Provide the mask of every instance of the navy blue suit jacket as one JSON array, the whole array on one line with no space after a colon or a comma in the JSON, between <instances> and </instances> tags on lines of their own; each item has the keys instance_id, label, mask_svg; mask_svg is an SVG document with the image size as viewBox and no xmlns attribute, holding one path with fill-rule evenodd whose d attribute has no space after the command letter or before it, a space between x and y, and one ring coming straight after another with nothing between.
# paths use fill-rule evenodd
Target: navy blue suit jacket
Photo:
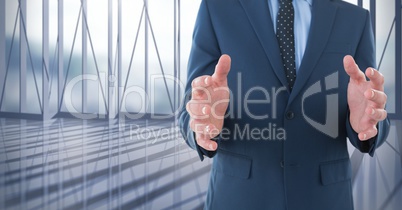
<instances>
[{"instance_id":1,"label":"navy blue suit jacket","mask_svg":"<svg viewBox=\"0 0 402 210\"><path fill-rule=\"evenodd\" d=\"M205 156L214 157L206 203L206 209L269 209L344 210L353 209L351 178L351 166L347 149L347 137L358 150L373 155L375 150L386 138L389 127L388 119L378 124L378 136L368 141L361 142L349 124L347 97L347 86L350 78L343 69L343 56L352 55L362 71L369 67L375 67L375 53L373 35L368 11L338 0L317 0L313 2L311 27L305 54L298 72L296 82L291 93L286 88L286 79L268 7L267 0L202 0L195 28L191 53L189 61L185 104L191 97L191 81L198 76L213 74L215 65L222 54L229 54L232 59L231 71L228 76L228 84L231 91L231 99L224 123L224 131L217 139L219 147L216 152L205 151L196 144L193 133L188 126L189 116L184 107L180 114L180 123L182 134L189 145L197 151L202 160Z\"/></svg>"}]
</instances>

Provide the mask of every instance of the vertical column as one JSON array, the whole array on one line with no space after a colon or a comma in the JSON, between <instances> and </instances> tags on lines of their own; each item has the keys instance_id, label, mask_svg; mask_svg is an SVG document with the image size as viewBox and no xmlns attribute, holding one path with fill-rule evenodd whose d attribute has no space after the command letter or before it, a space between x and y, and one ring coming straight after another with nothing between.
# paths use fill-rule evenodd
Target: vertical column
<instances>
[{"instance_id":1,"label":"vertical column","mask_svg":"<svg viewBox=\"0 0 402 210\"><path fill-rule=\"evenodd\" d=\"M49 0L42 0L42 104L43 134L42 142L43 148L42 165L43 163L43 186L44 190L43 201L43 206L45 209L50 207L47 205L49 202L49 193L48 189L49 183L49 173L47 161L47 152L45 152L49 146L49 129L50 125L48 119L50 119L49 106L49 82L50 78L49 59Z\"/></svg>"},{"instance_id":2,"label":"vertical column","mask_svg":"<svg viewBox=\"0 0 402 210\"><path fill-rule=\"evenodd\" d=\"M148 67L149 57L149 49L148 51L149 43L148 37L149 31L149 23L148 4L148 0L144 0L145 12L144 26L145 40L145 50L144 48L145 56L145 61L144 59L145 65L144 88L146 95L147 96L149 96L148 79L149 74L148 70L149 66ZM144 170L145 174L144 191L145 193L144 205L144 209L148 209L149 208L148 199L149 190L148 175L148 153L147 155L148 145L147 140L144 141L145 146L144 150L145 156ZM145 108L145 113L148 113L148 108L150 104L150 97L145 97L145 104L144 102ZM147 130L148 119L146 119L146 123L145 127ZM152 108L150 110L152 113Z\"/></svg>"},{"instance_id":3,"label":"vertical column","mask_svg":"<svg viewBox=\"0 0 402 210\"><path fill-rule=\"evenodd\" d=\"M117 25L118 23L117 30L118 30L117 35L118 42L117 43L117 48L118 52L117 56L117 73L118 71L117 80L117 87L118 91L117 96L117 109L118 119L117 121L118 125L114 125L114 123L110 123L113 121L109 121L109 142L108 140L109 144L113 138L116 138L118 142L118 160L121 160L119 159L120 153L120 135L125 135L120 131L122 131L120 126L122 126L120 123L120 105L122 97L121 95L122 93L123 88L122 83L122 0L118 0L118 7L117 18L118 18ZM121 198L121 185L118 185L118 203L121 203L122 199ZM116 133L113 137L113 135L114 128L118 129L117 135ZM119 163L119 176L121 176L121 166ZM110 154L113 154L113 149L110 149ZM108 167L112 168L112 164ZM110 175L112 178L112 174L110 171ZM110 178L109 178L112 182L114 180ZM112 187L108 191L112 191ZM121 205L119 205L119 209L121 209ZM113 193L109 193L110 196ZM113 186L112 183L110 186ZM112 160L111 157L110 160ZM112 201L112 199L109 200Z\"/></svg>"},{"instance_id":4,"label":"vertical column","mask_svg":"<svg viewBox=\"0 0 402 210\"><path fill-rule=\"evenodd\" d=\"M87 112L87 82L85 78L87 73L87 17L87 0L81 0L82 6L82 41L82 95L82 112L83 114ZM87 205L86 203L87 199L86 194L86 166L85 161L86 163L85 150L85 129L87 126L87 121L83 119L82 130L82 137L81 142L82 146L81 150L82 154L82 172L83 182L81 190L82 190L82 196L83 206L80 208L86 209Z\"/></svg>"},{"instance_id":5,"label":"vertical column","mask_svg":"<svg viewBox=\"0 0 402 210\"><path fill-rule=\"evenodd\" d=\"M87 0L82 0L82 22L81 20L82 26L82 113L86 113L87 111L87 82L85 78L85 76L87 73L87 30L86 26L87 10Z\"/></svg>"},{"instance_id":6,"label":"vertical column","mask_svg":"<svg viewBox=\"0 0 402 210\"><path fill-rule=\"evenodd\" d=\"M178 73L180 66L179 51L180 45L179 46L180 31L180 27L179 23L180 19L180 15L179 0L174 0L174 79L177 80L178 78ZM174 144L175 148L174 163L174 167L173 180L179 180L181 176L179 165L180 165L180 157L179 153L180 149L180 142L177 140L180 139L178 135L180 133L176 133L174 128L178 125L176 116L174 121L171 125L171 132L175 133L175 140ZM174 115L177 109L179 104L180 104L178 96L178 88L179 84L174 80L174 94L173 99L174 103L173 105L174 109L172 114ZM174 186L173 197L173 203L179 203L181 199L181 188L177 186Z\"/></svg>"},{"instance_id":7,"label":"vertical column","mask_svg":"<svg viewBox=\"0 0 402 210\"><path fill-rule=\"evenodd\" d=\"M177 12L178 14L177 5L177 0L175 0L173 1L174 7L174 15L173 19L174 23L174 39L173 37L174 47L173 53L174 57L173 59L174 67L174 76L175 80L177 77L178 61L177 53L178 51L178 17ZM173 95L173 106L176 110L177 98L177 86L175 82L173 86L174 90Z\"/></svg>"},{"instance_id":8,"label":"vertical column","mask_svg":"<svg viewBox=\"0 0 402 210\"><path fill-rule=\"evenodd\" d=\"M0 100L1 100L3 89L3 82L5 82L6 64L6 22L5 7L6 5L5 0L0 0L0 85ZM0 112L1 110L1 103L0 105Z\"/></svg>"},{"instance_id":9,"label":"vertical column","mask_svg":"<svg viewBox=\"0 0 402 210\"><path fill-rule=\"evenodd\" d=\"M395 44L396 42L395 49L395 63L395 76L396 82L395 80L396 88L396 114L400 121L401 119L402 121L402 98L401 94L402 90L402 71L401 73L402 65L402 33L402 1L400 0L395 0L395 16L396 20L395 25Z\"/></svg>"},{"instance_id":10,"label":"vertical column","mask_svg":"<svg viewBox=\"0 0 402 210\"><path fill-rule=\"evenodd\" d=\"M63 60L64 56L63 52L64 48L64 24L63 20L64 12L63 8L64 0L58 0L58 80L57 78L58 84L57 90L58 98L58 106L56 107L61 107L62 102L61 100L64 82L64 62Z\"/></svg>"},{"instance_id":11,"label":"vertical column","mask_svg":"<svg viewBox=\"0 0 402 210\"><path fill-rule=\"evenodd\" d=\"M145 56L144 64L145 68L144 84L144 88L146 95L147 96L149 95L148 81L149 79L148 65L149 59L149 49L148 51L149 43L148 37L149 29L149 23L148 4L148 0L144 0L145 12L144 26L145 40L145 50L144 48ZM145 104L144 102L145 108L145 113L148 113L148 107L152 107L150 105L150 101L147 99L150 99L152 97L145 97Z\"/></svg>"},{"instance_id":12,"label":"vertical column","mask_svg":"<svg viewBox=\"0 0 402 210\"><path fill-rule=\"evenodd\" d=\"M374 35L374 39L376 36L376 1L374 0L370 0L370 9L371 19Z\"/></svg>"},{"instance_id":13,"label":"vertical column","mask_svg":"<svg viewBox=\"0 0 402 210\"><path fill-rule=\"evenodd\" d=\"M177 74L177 78L174 78L178 81L177 82L178 91L177 89L178 96L177 94L178 101L178 105L176 108L176 109L180 108L181 100L181 85L180 87L181 81L181 41L180 43L181 37L181 7L180 0L178 0L177 10L178 12L178 24L177 41L178 39L177 48L177 59L178 65Z\"/></svg>"},{"instance_id":14,"label":"vertical column","mask_svg":"<svg viewBox=\"0 0 402 210\"><path fill-rule=\"evenodd\" d=\"M45 120L50 119L49 106L49 83L50 77L49 60L49 0L43 0L42 7L42 110L42 116L43 120Z\"/></svg>"},{"instance_id":15,"label":"vertical column","mask_svg":"<svg viewBox=\"0 0 402 210\"><path fill-rule=\"evenodd\" d=\"M107 115L109 119L114 119L116 115L115 98L116 77L113 73L113 2L112 0L108 0L108 53L108 76L107 80L108 85L106 90L108 91L108 100Z\"/></svg>"},{"instance_id":16,"label":"vertical column","mask_svg":"<svg viewBox=\"0 0 402 210\"><path fill-rule=\"evenodd\" d=\"M20 85L20 107L19 112L21 113L25 113L27 105L26 107L27 85L26 87L27 79L26 77L27 73L27 66L26 62L27 56L27 43L26 32L24 26L27 27L26 20L26 10L27 3L26 5L26 0L20 0L20 53L20 65L20 75L19 79Z\"/></svg>"},{"instance_id":17,"label":"vertical column","mask_svg":"<svg viewBox=\"0 0 402 210\"><path fill-rule=\"evenodd\" d=\"M118 51L117 65L118 77L118 86L117 84L118 90L117 104L118 110L118 114L120 114L120 105L122 97L121 95L122 85L122 0L118 0L118 29L117 27L118 33L117 31L118 41L117 45Z\"/></svg>"}]
</instances>

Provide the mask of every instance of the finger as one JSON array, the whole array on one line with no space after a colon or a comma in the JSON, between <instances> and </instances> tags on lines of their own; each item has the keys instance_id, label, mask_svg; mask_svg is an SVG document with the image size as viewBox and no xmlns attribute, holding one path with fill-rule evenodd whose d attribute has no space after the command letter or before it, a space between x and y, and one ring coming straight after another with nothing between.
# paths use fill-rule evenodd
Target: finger
<instances>
[{"instance_id":1,"label":"finger","mask_svg":"<svg viewBox=\"0 0 402 210\"><path fill-rule=\"evenodd\" d=\"M193 87L191 91L191 99L203 101L201 102L205 103L211 103L211 92L208 88L204 87Z\"/></svg>"},{"instance_id":2,"label":"finger","mask_svg":"<svg viewBox=\"0 0 402 210\"><path fill-rule=\"evenodd\" d=\"M383 91L384 89L384 76L378 71L373 68L368 68L365 73L368 78L370 79L371 85L372 88L378 90Z\"/></svg>"},{"instance_id":3,"label":"finger","mask_svg":"<svg viewBox=\"0 0 402 210\"><path fill-rule=\"evenodd\" d=\"M197 78L193 80L191 84L192 86L192 99L195 99L204 100L209 98L209 92L207 88L208 87L211 85L212 81L212 80L211 76L205 75L203 76L197 77Z\"/></svg>"},{"instance_id":4,"label":"finger","mask_svg":"<svg viewBox=\"0 0 402 210\"><path fill-rule=\"evenodd\" d=\"M370 139L376 136L378 132L376 127L374 125L373 127L362 132L358 134L358 136L361 141L365 141Z\"/></svg>"},{"instance_id":5,"label":"finger","mask_svg":"<svg viewBox=\"0 0 402 210\"><path fill-rule=\"evenodd\" d=\"M370 118L376 122L382 121L386 119L387 115L387 111L383 109L377 109L371 108L367 108L366 110L366 114L368 114Z\"/></svg>"},{"instance_id":6,"label":"finger","mask_svg":"<svg viewBox=\"0 0 402 210\"><path fill-rule=\"evenodd\" d=\"M352 56L348 55L346 56L345 56L343 61L345 70L348 75L349 75L351 79L357 82L367 81L366 80L364 73L360 71L359 67L357 65L354 60Z\"/></svg>"},{"instance_id":7,"label":"finger","mask_svg":"<svg viewBox=\"0 0 402 210\"><path fill-rule=\"evenodd\" d=\"M209 151L215 151L217 148L218 147L217 142L214 141L210 139L206 138L206 137L199 134L196 134L196 140L198 145L203 148Z\"/></svg>"},{"instance_id":8,"label":"finger","mask_svg":"<svg viewBox=\"0 0 402 210\"><path fill-rule=\"evenodd\" d=\"M203 134L206 126L208 122L206 120L202 120L191 118L189 124L190 124L190 128L193 132Z\"/></svg>"},{"instance_id":9,"label":"finger","mask_svg":"<svg viewBox=\"0 0 402 210\"><path fill-rule=\"evenodd\" d=\"M375 108L384 108L387 100L387 96L384 92L375 90L373 89L368 89L370 90L366 90L364 94L367 99L375 103Z\"/></svg>"},{"instance_id":10,"label":"finger","mask_svg":"<svg viewBox=\"0 0 402 210\"><path fill-rule=\"evenodd\" d=\"M208 118L211 111L211 110L210 106L204 103L199 103L198 100L190 100L186 105L186 109L190 116L191 117L195 119L204 119Z\"/></svg>"},{"instance_id":11,"label":"finger","mask_svg":"<svg viewBox=\"0 0 402 210\"><path fill-rule=\"evenodd\" d=\"M190 128L196 133L205 135L209 137L210 138L212 138L216 136L220 133L219 129L217 129L214 125L210 123L205 120L191 119L190 122Z\"/></svg>"},{"instance_id":12,"label":"finger","mask_svg":"<svg viewBox=\"0 0 402 210\"><path fill-rule=\"evenodd\" d=\"M231 66L231 60L230 56L226 55L222 55L219 60L217 65L216 65L214 74L212 76L213 80L218 83L222 83L226 81L227 80L227 76L230 70Z\"/></svg>"},{"instance_id":13,"label":"finger","mask_svg":"<svg viewBox=\"0 0 402 210\"><path fill-rule=\"evenodd\" d=\"M197 88L192 88L191 97L191 99L198 100L206 100L207 98L208 92L205 88L199 87L195 87Z\"/></svg>"},{"instance_id":14,"label":"finger","mask_svg":"<svg viewBox=\"0 0 402 210\"><path fill-rule=\"evenodd\" d=\"M210 86L211 85L212 77L208 75L206 75L198 77L193 80L191 86L192 84L192 88L202 87L205 88Z\"/></svg>"}]
</instances>

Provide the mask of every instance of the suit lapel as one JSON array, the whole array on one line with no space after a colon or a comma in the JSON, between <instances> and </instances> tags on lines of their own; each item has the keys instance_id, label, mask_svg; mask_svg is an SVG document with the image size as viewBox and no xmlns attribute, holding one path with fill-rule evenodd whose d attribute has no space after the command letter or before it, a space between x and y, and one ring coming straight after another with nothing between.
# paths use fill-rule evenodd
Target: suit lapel
<instances>
[{"instance_id":1,"label":"suit lapel","mask_svg":"<svg viewBox=\"0 0 402 210\"><path fill-rule=\"evenodd\" d=\"M298 94L307 81L313 70L325 47L331 33L331 29L336 16L337 9L336 5L330 3L329 0L315 0L313 3L311 24L308 41L302 62L298 72L295 84L289 100L289 104ZM276 75L281 82L283 86L287 86L287 82L280 55L279 48L275 34L271 17L269 10L268 4L266 0L239 0L239 1L248 17L251 24L269 60Z\"/></svg>"},{"instance_id":2,"label":"suit lapel","mask_svg":"<svg viewBox=\"0 0 402 210\"><path fill-rule=\"evenodd\" d=\"M248 17L249 21L251 24L265 52L269 60L276 75L281 82L283 86L286 86L287 82L280 55L279 48L274 30L270 12L269 9L267 0L239 0L239 1Z\"/></svg>"},{"instance_id":3,"label":"suit lapel","mask_svg":"<svg viewBox=\"0 0 402 210\"><path fill-rule=\"evenodd\" d=\"M297 74L297 77L289 100L289 104L297 96L303 87L306 83L312 72L325 47L329 37L331 33L331 31L336 15L337 8L336 5L330 3L329 0L313 0L312 16L311 25L307 44L303 59Z\"/></svg>"}]
</instances>

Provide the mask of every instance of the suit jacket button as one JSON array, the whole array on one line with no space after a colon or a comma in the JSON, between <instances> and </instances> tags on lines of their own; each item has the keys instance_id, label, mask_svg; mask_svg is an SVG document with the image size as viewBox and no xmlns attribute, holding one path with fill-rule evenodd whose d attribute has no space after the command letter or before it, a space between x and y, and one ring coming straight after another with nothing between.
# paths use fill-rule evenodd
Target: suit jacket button
<instances>
[{"instance_id":1,"label":"suit jacket button","mask_svg":"<svg viewBox=\"0 0 402 210\"><path fill-rule=\"evenodd\" d=\"M285 116L287 120L292 120L293 119L295 115L294 112L290 111L287 111L286 114L286 116Z\"/></svg>"},{"instance_id":2,"label":"suit jacket button","mask_svg":"<svg viewBox=\"0 0 402 210\"><path fill-rule=\"evenodd\" d=\"M284 160L280 161L280 165L283 169L284 167L284 161L282 161Z\"/></svg>"}]
</instances>

